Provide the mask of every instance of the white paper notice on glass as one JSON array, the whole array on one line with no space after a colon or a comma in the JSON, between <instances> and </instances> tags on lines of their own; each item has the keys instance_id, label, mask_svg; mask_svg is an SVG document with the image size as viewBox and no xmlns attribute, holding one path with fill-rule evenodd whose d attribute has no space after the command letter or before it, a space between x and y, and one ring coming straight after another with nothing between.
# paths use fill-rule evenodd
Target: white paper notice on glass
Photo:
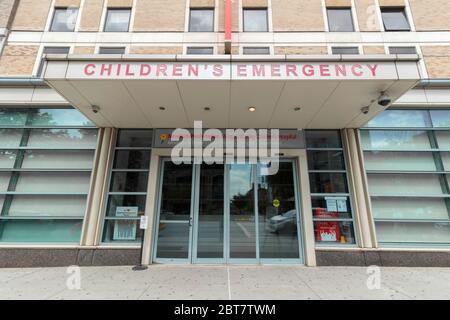
<instances>
[{"instance_id":1,"label":"white paper notice on glass","mask_svg":"<svg viewBox=\"0 0 450 320\"><path fill-rule=\"evenodd\" d=\"M146 230L148 227L148 217L146 216L141 216L140 219L140 229L142 230Z\"/></svg>"},{"instance_id":2,"label":"white paper notice on glass","mask_svg":"<svg viewBox=\"0 0 450 320\"><path fill-rule=\"evenodd\" d=\"M336 198L338 212L347 212L347 198L345 197L339 197L341 198Z\"/></svg>"},{"instance_id":3,"label":"white paper notice on glass","mask_svg":"<svg viewBox=\"0 0 450 320\"><path fill-rule=\"evenodd\" d=\"M336 212L338 211L337 206L337 202L335 197L327 197L325 198L326 202L327 210L329 212Z\"/></svg>"}]
</instances>

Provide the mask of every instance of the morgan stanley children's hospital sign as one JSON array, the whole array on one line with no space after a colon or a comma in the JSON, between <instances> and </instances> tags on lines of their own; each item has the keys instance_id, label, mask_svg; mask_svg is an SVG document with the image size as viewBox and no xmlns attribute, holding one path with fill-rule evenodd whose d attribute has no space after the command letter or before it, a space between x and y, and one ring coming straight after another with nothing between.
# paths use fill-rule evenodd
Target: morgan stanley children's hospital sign
<instances>
[{"instance_id":1,"label":"morgan stanley children's hospital sign","mask_svg":"<svg viewBox=\"0 0 450 320\"><path fill-rule=\"evenodd\" d=\"M229 63L155 62L96 62L70 61L65 78L80 79L125 79L148 80L275 80L364 80L398 79L396 62L381 62L309 63L288 62L276 63Z\"/></svg>"}]
</instances>

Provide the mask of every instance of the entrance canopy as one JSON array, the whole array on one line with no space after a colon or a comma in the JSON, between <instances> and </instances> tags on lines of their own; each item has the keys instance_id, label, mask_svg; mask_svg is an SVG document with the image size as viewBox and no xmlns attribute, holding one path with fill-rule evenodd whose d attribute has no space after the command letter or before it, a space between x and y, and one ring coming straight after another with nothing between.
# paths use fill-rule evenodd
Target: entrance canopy
<instances>
[{"instance_id":1,"label":"entrance canopy","mask_svg":"<svg viewBox=\"0 0 450 320\"><path fill-rule=\"evenodd\" d=\"M218 128L346 128L359 127L385 109L377 103L380 93L385 91L394 102L421 79L417 55L355 56L156 56L131 55L114 56L48 55L45 69L44 80L96 124L101 127L134 128L192 128L194 120L203 120L203 127ZM364 114L360 108L370 106L368 114Z\"/></svg>"}]
</instances>

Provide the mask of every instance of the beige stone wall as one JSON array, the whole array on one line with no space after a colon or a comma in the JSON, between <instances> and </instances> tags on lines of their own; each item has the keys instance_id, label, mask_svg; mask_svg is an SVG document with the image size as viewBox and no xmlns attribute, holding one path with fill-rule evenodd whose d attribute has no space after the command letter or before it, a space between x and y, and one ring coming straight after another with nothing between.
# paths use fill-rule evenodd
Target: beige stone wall
<instances>
[{"instance_id":1,"label":"beige stone wall","mask_svg":"<svg viewBox=\"0 0 450 320\"><path fill-rule=\"evenodd\" d=\"M263 8L268 7L268 0L242 0L242 7L245 8Z\"/></svg>"},{"instance_id":2,"label":"beige stone wall","mask_svg":"<svg viewBox=\"0 0 450 320\"><path fill-rule=\"evenodd\" d=\"M37 57L39 46L6 46L0 59L0 76L28 76L32 75L33 68Z\"/></svg>"},{"instance_id":3,"label":"beige stone wall","mask_svg":"<svg viewBox=\"0 0 450 320\"><path fill-rule=\"evenodd\" d=\"M183 52L183 47L181 46L157 46L159 47L153 46L132 46L130 49L130 54L182 54Z\"/></svg>"},{"instance_id":4,"label":"beige stone wall","mask_svg":"<svg viewBox=\"0 0 450 320\"><path fill-rule=\"evenodd\" d=\"M278 46L274 48L274 50L275 54L284 55L323 55L328 54L328 50L326 46Z\"/></svg>"},{"instance_id":5,"label":"beige stone wall","mask_svg":"<svg viewBox=\"0 0 450 320\"><path fill-rule=\"evenodd\" d=\"M81 0L55 0L55 2L54 6L57 7L80 7Z\"/></svg>"},{"instance_id":6,"label":"beige stone wall","mask_svg":"<svg viewBox=\"0 0 450 320\"><path fill-rule=\"evenodd\" d=\"M364 54L368 55L377 54L384 54L386 53L385 48L384 46L364 46L363 48Z\"/></svg>"},{"instance_id":7,"label":"beige stone wall","mask_svg":"<svg viewBox=\"0 0 450 320\"><path fill-rule=\"evenodd\" d=\"M44 31L46 23L50 9L51 4L52 0L20 0L14 20L12 26L12 30L35 31Z\"/></svg>"},{"instance_id":8,"label":"beige stone wall","mask_svg":"<svg viewBox=\"0 0 450 320\"><path fill-rule=\"evenodd\" d=\"M107 6L110 8L131 8L133 3L133 0L108 0L107 2Z\"/></svg>"},{"instance_id":9,"label":"beige stone wall","mask_svg":"<svg viewBox=\"0 0 450 320\"><path fill-rule=\"evenodd\" d=\"M380 7L389 7L387 6L400 7L405 6L405 1L403 0L379 0L379 3Z\"/></svg>"},{"instance_id":10,"label":"beige stone wall","mask_svg":"<svg viewBox=\"0 0 450 320\"><path fill-rule=\"evenodd\" d=\"M215 7L215 0L191 0L190 3L190 7L193 8L211 8Z\"/></svg>"},{"instance_id":11,"label":"beige stone wall","mask_svg":"<svg viewBox=\"0 0 450 320\"><path fill-rule=\"evenodd\" d=\"M177 31L181 32L184 31L185 21L185 16L186 0L173 0L169 1L165 0L136 0L136 10L134 24L134 31L150 31L173 32Z\"/></svg>"},{"instance_id":12,"label":"beige stone wall","mask_svg":"<svg viewBox=\"0 0 450 320\"><path fill-rule=\"evenodd\" d=\"M446 79L450 78L450 46L423 46L422 51L429 78L434 78L441 79L446 78Z\"/></svg>"},{"instance_id":13,"label":"beige stone wall","mask_svg":"<svg viewBox=\"0 0 450 320\"><path fill-rule=\"evenodd\" d=\"M375 0L355 0L355 7L358 19L359 26L360 30L364 32L375 31L380 31L380 26L377 14L377 9L376 5Z\"/></svg>"},{"instance_id":14,"label":"beige stone wall","mask_svg":"<svg viewBox=\"0 0 450 320\"><path fill-rule=\"evenodd\" d=\"M417 31L446 31L450 30L450 0L410 0L409 2L415 26Z\"/></svg>"},{"instance_id":15,"label":"beige stone wall","mask_svg":"<svg viewBox=\"0 0 450 320\"><path fill-rule=\"evenodd\" d=\"M85 0L80 22L79 31L91 32L95 32L100 30L100 25L102 13L103 8L104 0Z\"/></svg>"},{"instance_id":16,"label":"beige stone wall","mask_svg":"<svg viewBox=\"0 0 450 320\"><path fill-rule=\"evenodd\" d=\"M0 0L0 28L9 28L9 26L13 13L14 15L14 10L17 3L17 1L15 0Z\"/></svg>"},{"instance_id":17,"label":"beige stone wall","mask_svg":"<svg viewBox=\"0 0 450 320\"><path fill-rule=\"evenodd\" d=\"M321 1L315 0L272 0L272 18L274 31L324 31L324 25Z\"/></svg>"},{"instance_id":18,"label":"beige stone wall","mask_svg":"<svg viewBox=\"0 0 450 320\"><path fill-rule=\"evenodd\" d=\"M95 47L93 46L76 46L73 51L73 54L94 54L95 52Z\"/></svg>"},{"instance_id":19,"label":"beige stone wall","mask_svg":"<svg viewBox=\"0 0 450 320\"><path fill-rule=\"evenodd\" d=\"M352 5L351 0L327 0L325 1L326 7L351 7Z\"/></svg>"}]
</instances>

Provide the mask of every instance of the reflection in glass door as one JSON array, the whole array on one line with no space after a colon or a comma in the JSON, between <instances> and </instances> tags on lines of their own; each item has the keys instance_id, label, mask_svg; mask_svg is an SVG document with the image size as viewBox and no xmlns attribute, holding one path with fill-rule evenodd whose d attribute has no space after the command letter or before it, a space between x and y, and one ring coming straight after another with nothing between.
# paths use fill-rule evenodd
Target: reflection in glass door
<instances>
[{"instance_id":1,"label":"reflection in glass door","mask_svg":"<svg viewBox=\"0 0 450 320\"><path fill-rule=\"evenodd\" d=\"M169 161L162 161L162 182L160 192L159 226L157 232L156 260L184 260L189 263L191 257L190 252L192 216L192 186L193 174L192 165L176 165Z\"/></svg>"}]
</instances>

